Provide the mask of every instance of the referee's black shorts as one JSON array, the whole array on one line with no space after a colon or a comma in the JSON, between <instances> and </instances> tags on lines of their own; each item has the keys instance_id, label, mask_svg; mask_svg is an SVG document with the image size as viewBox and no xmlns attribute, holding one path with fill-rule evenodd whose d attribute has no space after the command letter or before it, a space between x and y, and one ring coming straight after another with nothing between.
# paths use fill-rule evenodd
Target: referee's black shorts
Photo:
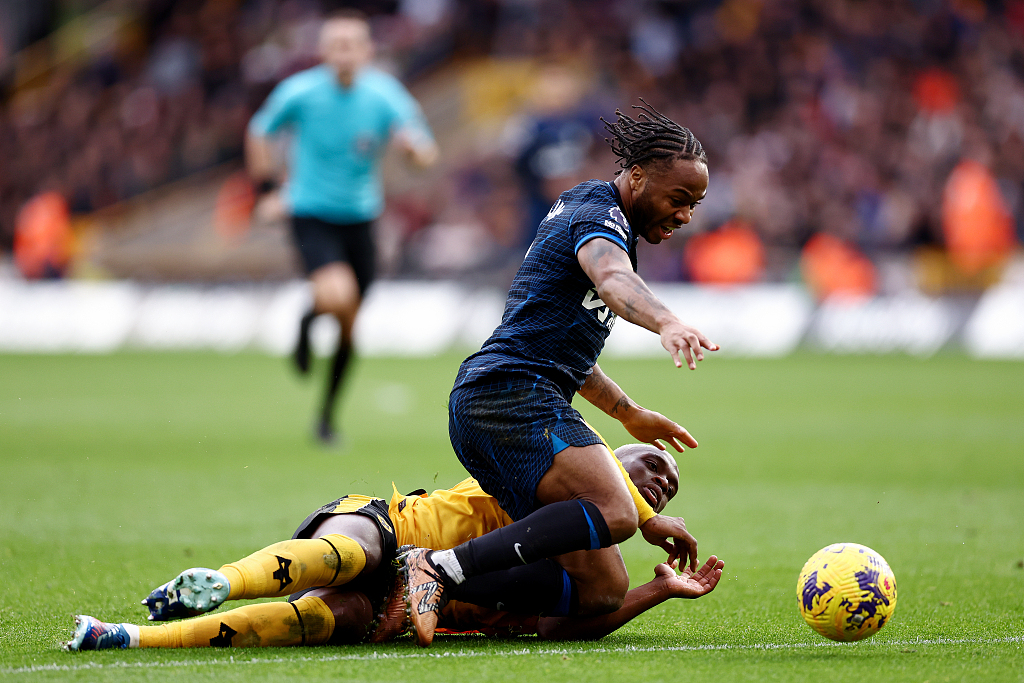
<instances>
[{"instance_id":1,"label":"referee's black shorts","mask_svg":"<svg viewBox=\"0 0 1024 683\"><path fill-rule=\"evenodd\" d=\"M360 295L364 295L375 276L375 251L373 239L373 221L349 224L340 224L306 216L293 216L291 224L293 240L299 252L307 275L328 264L338 262L347 263L352 267L360 290Z\"/></svg>"}]
</instances>

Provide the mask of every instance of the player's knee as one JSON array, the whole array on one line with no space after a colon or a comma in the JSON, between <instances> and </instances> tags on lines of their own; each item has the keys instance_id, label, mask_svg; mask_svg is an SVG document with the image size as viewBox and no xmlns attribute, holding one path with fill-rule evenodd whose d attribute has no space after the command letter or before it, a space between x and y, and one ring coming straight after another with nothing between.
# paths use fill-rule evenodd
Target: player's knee
<instances>
[{"instance_id":1,"label":"player's knee","mask_svg":"<svg viewBox=\"0 0 1024 683\"><path fill-rule=\"evenodd\" d=\"M324 313L335 316L341 321L349 318L353 318L358 307L358 300L337 291L321 291L317 293L315 305L318 312Z\"/></svg>"},{"instance_id":2,"label":"player's knee","mask_svg":"<svg viewBox=\"0 0 1024 683\"><path fill-rule=\"evenodd\" d=\"M580 588L578 616L595 616L612 613L622 608L629 586L629 578L624 565L620 569L616 568L604 572L599 583Z\"/></svg>"},{"instance_id":3,"label":"player's knee","mask_svg":"<svg viewBox=\"0 0 1024 683\"><path fill-rule=\"evenodd\" d=\"M626 541L636 533L638 526L638 514L634 502L626 490L623 495L617 495L610 497L598 505L609 531L612 543L617 544Z\"/></svg>"}]
</instances>

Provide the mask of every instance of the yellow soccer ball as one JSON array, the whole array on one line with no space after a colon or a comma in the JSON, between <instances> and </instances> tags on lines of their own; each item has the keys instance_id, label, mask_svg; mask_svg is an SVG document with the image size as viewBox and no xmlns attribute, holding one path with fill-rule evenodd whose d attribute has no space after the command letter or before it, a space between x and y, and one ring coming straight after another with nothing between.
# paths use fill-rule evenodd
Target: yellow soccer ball
<instances>
[{"instance_id":1,"label":"yellow soccer ball","mask_svg":"<svg viewBox=\"0 0 1024 683\"><path fill-rule=\"evenodd\" d=\"M800 573L796 589L800 613L808 624L821 635L836 641L854 641L870 637L888 623L896 607L897 593L895 576L883 557L868 547L852 543L838 543L827 546L813 555L806 563Z\"/></svg>"}]
</instances>

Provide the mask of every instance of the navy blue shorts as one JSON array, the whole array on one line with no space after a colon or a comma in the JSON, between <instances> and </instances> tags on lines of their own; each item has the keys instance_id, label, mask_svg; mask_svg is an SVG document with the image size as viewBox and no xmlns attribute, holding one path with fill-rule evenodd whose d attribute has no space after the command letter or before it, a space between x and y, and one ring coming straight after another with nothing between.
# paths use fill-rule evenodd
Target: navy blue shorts
<instances>
[{"instance_id":1,"label":"navy blue shorts","mask_svg":"<svg viewBox=\"0 0 1024 683\"><path fill-rule=\"evenodd\" d=\"M461 386L453 390L449 402L449 431L452 444L459 459L485 492L494 497L513 520L521 520L537 508L535 494L538 483L550 467L555 454L568 446L582 447L601 443L600 437L586 425L578 412L571 406L555 383L533 374L479 385Z\"/></svg>"}]
</instances>

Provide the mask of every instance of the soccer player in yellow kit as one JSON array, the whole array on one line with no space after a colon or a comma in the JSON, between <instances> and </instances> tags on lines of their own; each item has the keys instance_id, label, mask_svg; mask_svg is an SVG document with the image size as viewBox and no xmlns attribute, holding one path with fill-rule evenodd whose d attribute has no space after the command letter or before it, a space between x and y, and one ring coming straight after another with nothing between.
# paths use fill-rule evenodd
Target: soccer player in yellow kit
<instances>
[{"instance_id":1,"label":"soccer player in yellow kit","mask_svg":"<svg viewBox=\"0 0 1024 683\"><path fill-rule=\"evenodd\" d=\"M228 600L291 596L290 601L253 604L228 611L160 625L107 624L87 615L76 616L77 629L66 649L75 650L138 647L241 647L334 644L387 640L401 632L377 630L378 616L385 608L405 610L391 562L400 545L445 549L511 523L509 516L470 478L450 489L402 496L395 490L390 502L361 495L348 495L318 509L302 523L292 540L277 543L218 570L192 568L156 590L143 602L151 611L150 619L158 621L207 613ZM614 613L587 618L573 616L581 600L585 603L588 586L568 580L582 557L560 557L565 566L551 560L550 571L566 574L563 608L540 617L502 611L498 603L492 609L453 601L442 613L439 628L461 632L537 633L551 639L595 638L609 633L645 610L671 597L695 598L712 591L720 578L723 563L713 556L695 573L686 567L680 576L667 564L656 567L656 579L628 593L624 606ZM678 468L670 455L649 445L639 444L618 448L622 472L643 513L659 513L678 490Z\"/></svg>"}]
</instances>

